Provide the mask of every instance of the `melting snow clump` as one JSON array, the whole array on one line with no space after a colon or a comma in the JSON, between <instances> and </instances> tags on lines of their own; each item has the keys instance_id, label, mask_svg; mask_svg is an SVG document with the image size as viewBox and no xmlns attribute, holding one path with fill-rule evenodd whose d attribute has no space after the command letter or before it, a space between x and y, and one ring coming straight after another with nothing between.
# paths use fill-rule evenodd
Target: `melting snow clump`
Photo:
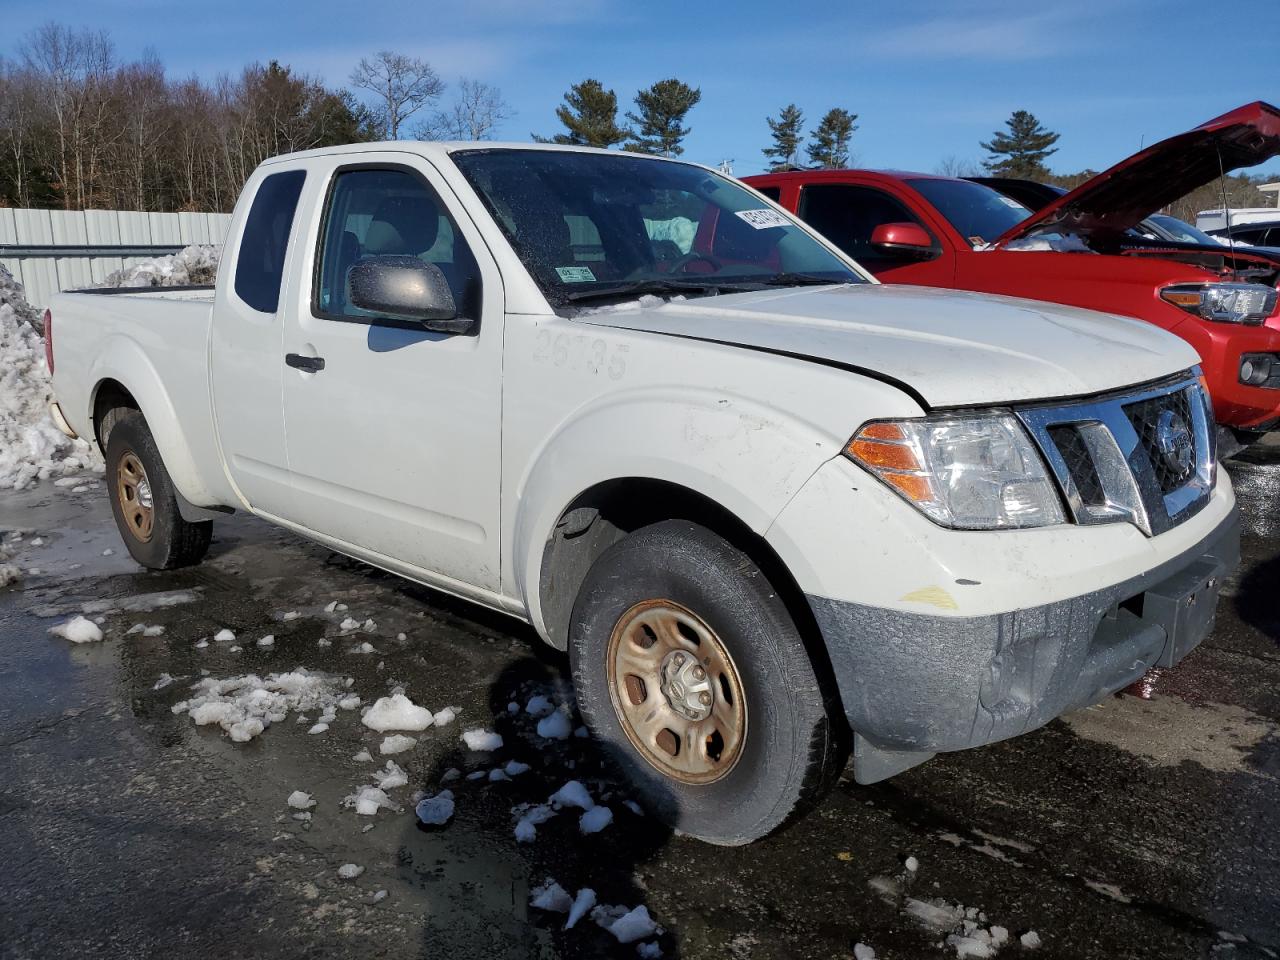
<instances>
[{"instance_id":1,"label":"melting snow clump","mask_svg":"<svg viewBox=\"0 0 1280 960\"><path fill-rule=\"evenodd\" d=\"M582 783L576 780L571 780L566 783L549 798L549 802L554 805L557 809L565 807L576 807L586 811L592 810L595 804L589 793Z\"/></svg>"},{"instance_id":2,"label":"melting snow clump","mask_svg":"<svg viewBox=\"0 0 1280 960\"><path fill-rule=\"evenodd\" d=\"M567 913L572 906L573 900L565 890L557 883L549 879L545 883L531 891L530 905L535 908L553 912Z\"/></svg>"},{"instance_id":3,"label":"melting snow clump","mask_svg":"<svg viewBox=\"0 0 1280 960\"><path fill-rule=\"evenodd\" d=\"M462 734L462 738L469 750L480 752L487 752L499 749L503 744L503 737L494 732L478 728L466 731Z\"/></svg>"},{"instance_id":4,"label":"melting snow clump","mask_svg":"<svg viewBox=\"0 0 1280 960\"><path fill-rule=\"evenodd\" d=\"M415 738L398 734L394 734L386 737L382 742L378 751L383 755L394 755L412 749L418 742Z\"/></svg>"},{"instance_id":5,"label":"melting snow clump","mask_svg":"<svg viewBox=\"0 0 1280 960\"><path fill-rule=\"evenodd\" d=\"M299 668L291 672L270 674L264 679L254 674L224 679L204 678L192 686L193 696L174 705L171 710L176 714L188 714L197 725L217 724L237 742L245 742L254 738L272 723L284 721L289 713L316 710L329 712L344 691L339 680Z\"/></svg>"},{"instance_id":6,"label":"melting snow clump","mask_svg":"<svg viewBox=\"0 0 1280 960\"><path fill-rule=\"evenodd\" d=\"M369 786L363 786L358 789L357 793L346 797L342 802L344 806L355 809L356 814L363 816L375 816L379 810L384 808L399 811L399 806L394 803L381 788Z\"/></svg>"},{"instance_id":7,"label":"melting snow clump","mask_svg":"<svg viewBox=\"0 0 1280 960\"><path fill-rule=\"evenodd\" d=\"M349 880L357 878L365 871L365 867L352 863L347 863L338 868L338 874L341 878Z\"/></svg>"},{"instance_id":8,"label":"melting snow clump","mask_svg":"<svg viewBox=\"0 0 1280 960\"><path fill-rule=\"evenodd\" d=\"M539 736L548 739L564 740L568 738L572 732L572 726L567 716L559 711L555 711L542 718L537 725L537 732Z\"/></svg>"},{"instance_id":9,"label":"melting snow clump","mask_svg":"<svg viewBox=\"0 0 1280 960\"><path fill-rule=\"evenodd\" d=\"M103 641L103 632L94 622L80 615L78 615L69 621L49 629L49 633L77 644Z\"/></svg>"},{"instance_id":10,"label":"melting snow clump","mask_svg":"<svg viewBox=\"0 0 1280 960\"><path fill-rule=\"evenodd\" d=\"M606 806L595 806L582 814L579 824L581 833L585 835L599 832L609 825L613 819L613 814L610 808Z\"/></svg>"},{"instance_id":11,"label":"melting snow clump","mask_svg":"<svg viewBox=\"0 0 1280 960\"><path fill-rule=\"evenodd\" d=\"M306 810L315 806L316 802L309 793L299 790L291 793L287 799L287 803L292 808L300 810Z\"/></svg>"},{"instance_id":12,"label":"melting snow clump","mask_svg":"<svg viewBox=\"0 0 1280 960\"><path fill-rule=\"evenodd\" d=\"M453 816L455 806L453 793L448 790L442 790L437 796L423 799L415 807L415 812L421 822L428 825L443 825Z\"/></svg>"},{"instance_id":13,"label":"melting snow clump","mask_svg":"<svg viewBox=\"0 0 1280 960\"><path fill-rule=\"evenodd\" d=\"M1030 949L1036 949L1042 945L1042 940L1036 931L1033 930L1021 935L1020 939L1020 943L1023 948Z\"/></svg>"},{"instance_id":14,"label":"melting snow clump","mask_svg":"<svg viewBox=\"0 0 1280 960\"><path fill-rule=\"evenodd\" d=\"M863 943L857 943L854 948L854 954L855 960L875 960L876 955L874 949Z\"/></svg>"},{"instance_id":15,"label":"melting snow clump","mask_svg":"<svg viewBox=\"0 0 1280 960\"><path fill-rule=\"evenodd\" d=\"M595 891L590 888L581 888L576 896L570 908L565 926L566 930L570 929L595 906L597 897Z\"/></svg>"},{"instance_id":16,"label":"melting snow clump","mask_svg":"<svg viewBox=\"0 0 1280 960\"><path fill-rule=\"evenodd\" d=\"M428 709L416 705L402 693L396 693L391 696L380 698L364 713L363 720L364 725L378 732L393 730L422 731L433 725L434 717Z\"/></svg>"}]
</instances>

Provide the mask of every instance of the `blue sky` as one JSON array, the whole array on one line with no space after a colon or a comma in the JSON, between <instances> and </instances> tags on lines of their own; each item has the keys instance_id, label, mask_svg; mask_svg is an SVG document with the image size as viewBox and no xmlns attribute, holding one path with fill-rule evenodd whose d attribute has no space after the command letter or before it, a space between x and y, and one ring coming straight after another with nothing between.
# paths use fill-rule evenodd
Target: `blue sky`
<instances>
[{"instance_id":1,"label":"blue sky","mask_svg":"<svg viewBox=\"0 0 1280 960\"><path fill-rule=\"evenodd\" d=\"M762 170L767 117L792 100L805 109L809 129L830 106L842 106L860 115L853 147L857 164L933 171L945 157L981 160L979 145L1017 108L1028 109L1063 136L1050 166L1061 172L1107 166L1142 146L1257 98L1280 101L1274 0L1242 0L1228 5L1186 0L1070 0L1047 6L1019 0L922 0L912 3L720 3L601 0L373 0L274 0L181 5L170 0L104 0L54 7L45 0L0 0L7 56L26 33L54 15L69 25L107 29L123 58L153 47L174 77L194 72L208 79L254 60L278 59L333 84L343 84L360 56L385 48L428 58L447 81L464 75L499 86L516 113L501 132L507 140L557 132L554 109L570 84L587 76L601 79L628 107L636 89L672 75L702 89L703 101L691 114L685 157L708 164L731 158L739 176Z\"/></svg>"}]
</instances>

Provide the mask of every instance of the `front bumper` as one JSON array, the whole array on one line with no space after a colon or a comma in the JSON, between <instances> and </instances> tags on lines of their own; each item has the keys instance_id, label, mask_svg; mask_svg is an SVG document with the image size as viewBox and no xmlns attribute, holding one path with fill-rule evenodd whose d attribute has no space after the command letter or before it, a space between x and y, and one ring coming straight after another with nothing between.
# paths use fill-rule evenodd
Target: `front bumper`
<instances>
[{"instance_id":1,"label":"front bumper","mask_svg":"<svg viewBox=\"0 0 1280 960\"><path fill-rule=\"evenodd\" d=\"M1108 587L1037 606L978 616L942 616L875 607L813 595L807 597L822 632L855 741L855 778L863 784L883 779L941 752L980 746L1033 730L1065 712L1090 704L1140 678L1150 667L1175 665L1211 631L1221 582L1239 563L1239 513L1234 506L1199 542L1143 574Z\"/></svg>"}]
</instances>

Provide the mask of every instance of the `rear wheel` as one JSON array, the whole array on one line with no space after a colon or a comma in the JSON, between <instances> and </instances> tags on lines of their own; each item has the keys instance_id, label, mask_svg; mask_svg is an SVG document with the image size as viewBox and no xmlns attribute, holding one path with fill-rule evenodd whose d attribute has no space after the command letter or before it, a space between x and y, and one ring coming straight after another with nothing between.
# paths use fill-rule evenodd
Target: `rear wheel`
<instances>
[{"instance_id":1,"label":"rear wheel","mask_svg":"<svg viewBox=\"0 0 1280 960\"><path fill-rule=\"evenodd\" d=\"M170 569L198 563L206 553L211 539L212 521L188 522L181 516L175 490L143 415L134 409L112 415L111 429L107 435L106 463L113 515L128 551L137 562L150 569Z\"/></svg>"},{"instance_id":2,"label":"rear wheel","mask_svg":"<svg viewBox=\"0 0 1280 960\"><path fill-rule=\"evenodd\" d=\"M734 845L750 842L776 829L828 786L843 767L844 753L827 712L822 692L800 634L776 591L752 559L704 527L685 521L666 521L636 531L604 552L590 570L574 609L569 648L580 709L591 728L645 796L649 806L671 826L715 844Z\"/></svg>"}]
</instances>

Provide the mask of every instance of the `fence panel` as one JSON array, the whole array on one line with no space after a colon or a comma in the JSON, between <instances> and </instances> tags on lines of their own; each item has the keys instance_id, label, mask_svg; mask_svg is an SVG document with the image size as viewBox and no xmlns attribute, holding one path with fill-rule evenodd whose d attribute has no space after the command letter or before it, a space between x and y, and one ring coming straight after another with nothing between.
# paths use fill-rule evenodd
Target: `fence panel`
<instances>
[{"instance_id":1,"label":"fence panel","mask_svg":"<svg viewBox=\"0 0 1280 960\"><path fill-rule=\"evenodd\" d=\"M0 262L25 286L28 302L42 307L55 292L101 283L111 271L146 258L172 253L190 244L222 244L230 224L230 214L197 212L167 213L98 210L70 211L0 208Z\"/></svg>"}]
</instances>

